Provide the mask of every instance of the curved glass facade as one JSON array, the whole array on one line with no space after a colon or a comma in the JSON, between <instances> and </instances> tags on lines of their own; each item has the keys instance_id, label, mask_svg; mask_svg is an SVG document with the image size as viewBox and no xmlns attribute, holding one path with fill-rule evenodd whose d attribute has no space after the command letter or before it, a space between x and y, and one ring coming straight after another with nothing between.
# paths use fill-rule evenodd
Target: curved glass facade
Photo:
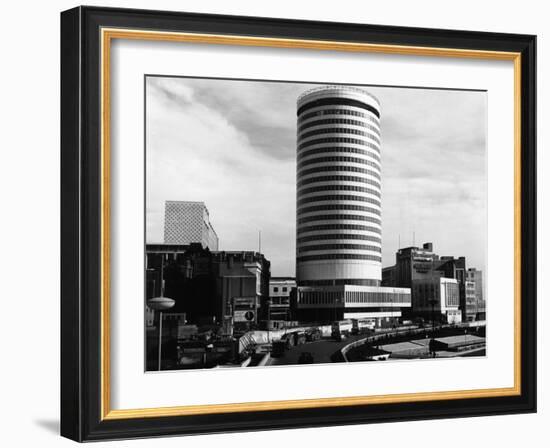
<instances>
[{"instance_id":1,"label":"curved glass facade","mask_svg":"<svg viewBox=\"0 0 550 448\"><path fill-rule=\"evenodd\" d=\"M377 99L364 90L342 86L331 86L310 90L299 97L297 107L298 132L297 137L297 275L298 285L327 285L352 284L379 285L381 280L381 217L380 106Z\"/></svg>"}]
</instances>

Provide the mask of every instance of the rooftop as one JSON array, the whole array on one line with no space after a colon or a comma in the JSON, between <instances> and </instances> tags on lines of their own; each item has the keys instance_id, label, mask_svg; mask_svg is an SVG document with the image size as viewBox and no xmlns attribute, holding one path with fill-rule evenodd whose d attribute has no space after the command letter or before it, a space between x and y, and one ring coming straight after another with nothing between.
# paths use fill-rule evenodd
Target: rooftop
<instances>
[{"instance_id":1,"label":"rooftop","mask_svg":"<svg viewBox=\"0 0 550 448\"><path fill-rule=\"evenodd\" d=\"M338 91L354 93L367 96L374 100L379 106L380 104L379 99L364 89L352 86L344 85L323 85L325 86L316 87L308 90L299 95L296 102L299 102L305 97L311 94L327 91Z\"/></svg>"}]
</instances>

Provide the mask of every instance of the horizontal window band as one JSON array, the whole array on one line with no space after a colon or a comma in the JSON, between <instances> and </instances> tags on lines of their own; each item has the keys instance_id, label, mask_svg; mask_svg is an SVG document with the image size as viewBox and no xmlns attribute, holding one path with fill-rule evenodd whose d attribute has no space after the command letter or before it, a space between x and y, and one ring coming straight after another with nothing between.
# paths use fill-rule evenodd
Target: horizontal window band
<instances>
[{"instance_id":1,"label":"horizontal window band","mask_svg":"<svg viewBox=\"0 0 550 448\"><path fill-rule=\"evenodd\" d=\"M372 279L357 279L349 278L351 279L343 278L337 279L311 280L304 280L300 281L299 286L329 286L348 285L371 286L380 286L380 280Z\"/></svg>"},{"instance_id":2,"label":"horizontal window band","mask_svg":"<svg viewBox=\"0 0 550 448\"><path fill-rule=\"evenodd\" d=\"M349 128L339 127L341 128L326 128L314 130L298 135L298 141L317 135L328 134L345 134L358 135L371 138L379 144L381 143L379 137L369 132L366 132L355 129Z\"/></svg>"},{"instance_id":3,"label":"horizontal window band","mask_svg":"<svg viewBox=\"0 0 550 448\"><path fill-rule=\"evenodd\" d=\"M322 225L299 226L297 230L297 234L301 234L309 232L319 231L336 230L348 230L363 231L381 234L381 229L374 227L356 224L320 224Z\"/></svg>"},{"instance_id":4,"label":"horizontal window band","mask_svg":"<svg viewBox=\"0 0 550 448\"><path fill-rule=\"evenodd\" d=\"M297 149L300 150L312 146L321 144L344 143L355 144L367 147L375 150L379 155L380 151L379 146L362 139L357 139L349 137L325 137L323 138L315 139L304 142L302 142L297 145Z\"/></svg>"},{"instance_id":5,"label":"horizontal window band","mask_svg":"<svg viewBox=\"0 0 550 448\"><path fill-rule=\"evenodd\" d=\"M357 139L349 137L325 137L298 143L297 148L299 150L312 146L321 144L344 143L355 144L367 147L375 150L379 155L380 151L380 147L366 140L361 139Z\"/></svg>"},{"instance_id":6,"label":"horizontal window band","mask_svg":"<svg viewBox=\"0 0 550 448\"><path fill-rule=\"evenodd\" d=\"M298 132L301 132L306 129L317 126L326 125L331 125L336 124L357 126L366 128L372 131L380 138L380 130L378 126L374 126L364 121L342 118L327 118L325 119L319 119L308 122L303 124L298 127Z\"/></svg>"},{"instance_id":7,"label":"horizontal window band","mask_svg":"<svg viewBox=\"0 0 550 448\"><path fill-rule=\"evenodd\" d=\"M379 173L380 169L380 164L369 160L355 157L347 156L342 156L329 156L313 158L305 160L298 162L297 167L298 171L305 166L319 163L336 162L342 162L353 163L370 166L378 170L377 173Z\"/></svg>"},{"instance_id":8,"label":"horizontal window band","mask_svg":"<svg viewBox=\"0 0 550 448\"><path fill-rule=\"evenodd\" d=\"M349 195L323 195L321 196L312 196L305 198L299 199L296 205L301 206L304 204L315 202L334 201L350 201L365 202L370 203L381 207L380 201L373 198L361 196Z\"/></svg>"},{"instance_id":9,"label":"horizontal window band","mask_svg":"<svg viewBox=\"0 0 550 448\"><path fill-rule=\"evenodd\" d=\"M332 152L342 154L358 154L367 156L375 160L380 164L381 159L378 154L368 150L358 148L350 147L339 147L324 147L301 151L298 153L297 160L299 161L308 156Z\"/></svg>"},{"instance_id":10,"label":"horizontal window band","mask_svg":"<svg viewBox=\"0 0 550 448\"><path fill-rule=\"evenodd\" d=\"M339 165L330 165L328 166L323 166L306 169L298 172L298 177L300 177L321 172L333 172L331 171L346 172L359 173L369 175L381 180L380 174L368 169L353 166ZM373 185L378 186L376 187L381 188L380 183L373 181Z\"/></svg>"},{"instance_id":11,"label":"horizontal window band","mask_svg":"<svg viewBox=\"0 0 550 448\"><path fill-rule=\"evenodd\" d=\"M377 246L358 244L353 244L338 243L334 244L329 244L309 245L298 247L298 253L301 253L313 251L319 251L342 250L361 250L377 252L381 252L381 247Z\"/></svg>"},{"instance_id":12,"label":"horizontal window band","mask_svg":"<svg viewBox=\"0 0 550 448\"><path fill-rule=\"evenodd\" d=\"M362 192L376 196L379 198L381 197L380 191L374 190L370 188L353 185L329 184L315 187L305 188L297 191L297 196L300 197L307 194L325 191L331 192L342 191Z\"/></svg>"},{"instance_id":13,"label":"horizontal window band","mask_svg":"<svg viewBox=\"0 0 550 448\"><path fill-rule=\"evenodd\" d=\"M379 125L379 118L372 114L363 112L353 109L345 108L341 108L335 109L327 108L303 114L298 117L298 122L301 123L311 118L315 117L319 117L329 115L334 115L356 117L360 117Z\"/></svg>"},{"instance_id":14,"label":"horizontal window band","mask_svg":"<svg viewBox=\"0 0 550 448\"><path fill-rule=\"evenodd\" d=\"M381 225L381 219L362 215L340 214L329 214L327 215L316 215L300 218L297 221L298 225L310 222L320 221L335 220L345 220L367 222L371 222L376 224Z\"/></svg>"},{"instance_id":15,"label":"horizontal window band","mask_svg":"<svg viewBox=\"0 0 550 448\"><path fill-rule=\"evenodd\" d=\"M381 238L379 237L368 235L353 233L355 234L320 234L308 236L297 238L297 243L303 243L312 241L327 240L360 240L376 242L381 244Z\"/></svg>"},{"instance_id":16,"label":"horizontal window band","mask_svg":"<svg viewBox=\"0 0 550 448\"><path fill-rule=\"evenodd\" d=\"M380 189L380 184L373 180L366 178L354 176L336 175L324 175L326 176L321 176L302 179L298 180L297 185L298 189L299 188L304 185L318 182L341 181L354 182L368 184L372 185L378 188L378 192ZM376 195L381 197L381 192Z\"/></svg>"},{"instance_id":17,"label":"horizontal window band","mask_svg":"<svg viewBox=\"0 0 550 448\"><path fill-rule=\"evenodd\" d=\"M366 260L380 262L383 260L380 256L361 254L320 254L318 255L309 255L297 257L297 262L303 262L321 260Z\"/></svg>"},{"instance_id":18,"label":"horizontal window band","mask_svg":"<svg viewBox=\"0 0 550 448\"><path fill-rule=\"evenodd\" d=\"M313 212L330 210L355 211L361 211L374 214L380 216L382 211L370 207L352 204L326 204L322 205L305 207L299 207L296 214L300 215Z\"/></svg>"},{"instance_id":19,"label":"horizontal window band","mask_svg":"<svg viewBox=\"0 0 550 448\"><path fill-rule=\"evenodd\" d=\"M351 106L363 109L373 113L376 117L380 118L380 112L374 107L369 104L363 102L358 100L347 98L337 97L332 98L322 98L308 102L304 104L298 108L297 115L299 116L303 113L314 108L329 105L338 105Z\"/></svg>"}]
</instances>

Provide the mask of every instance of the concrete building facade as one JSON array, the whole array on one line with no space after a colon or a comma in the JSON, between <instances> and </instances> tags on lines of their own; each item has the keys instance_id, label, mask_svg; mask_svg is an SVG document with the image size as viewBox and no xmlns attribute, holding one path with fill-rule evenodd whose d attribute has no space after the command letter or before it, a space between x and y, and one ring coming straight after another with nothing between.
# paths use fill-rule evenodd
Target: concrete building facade
<instances>
[{"instance_id":1,"label":"concrete building facade","mask_svg":"<svg viewBox=\"0 0 550 448\"><path fill-rule=\"evenodd\" d=\"M291 277L271 277L269 285L269 304L266 311L268 326L271 329L276 329L283 328L287 322L291 321L290 302L291 295L296 286L296 279Z\"/></svg>"},{"instance_id":2,"label":"concrete building facade","mask_svg":"<svg viewBox=\"0 0 550 448\"><path fill-rule=\"evenodd\" d=\"M213 324L221 326L224 333L230 334L234 331L245 331L258 325L261 308L269 296L270 262L260 253L248 251L224 251L214 252L203 248L201 244L196 243L189 245L150 244L146 246L146 300L160 295L161 286L164 282L164 295L176 300L171 312L186 313L189 324Z\"/></svg>"},{"instance_id":3,"label":"concrete building facade","mask_svg":"<svg viewBox=\"0 0 550 448\"><path fill-rule=\"evenodd\" d=\"M409 288L389 288L373 286L349 285L337 285L335 286L303 287L297 288L293 313L299 321L311 321L318 322L335 321L353 318L371 318L380 326L402 317L402 309L411 306L411 293Z\"/></svg>"},{"instance_id":4,"label":"concrete building facade","mask_svg":"<svg viewBox=\"0 0 550 448\"><path fill-rule=\"evenodd\" d=\"M308 90L297 99L297 218L296 263L297 289L294 301L297 319L303 321L336 320L351 317L375 317L380 324L382 320L401 317L401 309L411 306L410 290L398 290L381 287L382 273L381 241L382 227L381 212L380 103L374 96L362 89L344 86L326 86Z\"/></svg>"},{"instance_id":5,"label":"concrete building facade","mask_svg":"<svg viewBox=\"0 0 550 448\"><path fill-rule=\"evenodd\" d=\"M209 214L208 210L203 202L181 201L165 201L165 208L164 235L164 244L188 245L194 243L200 243L203 248L207 248L213 251L218 251L218 237L209 219Z\"/></svg>"},{"instance_id":6,"label":"concrete building facade","mask_svg":"<svg viewBox=\"0 0 550 448\"><path fill-rule=\"evenodd\" d=\"M397 251L395 265L383 269L382 276L382 284L386 286L409 287L412 291L412 306L410 310L411 316L420 316L426 314L425 301L430 300L434 295L426 289L428 285L438 285L440 281L454 280L458 289L459 309L461 313L461 321L479 320L483 316L479 310L484 308L484 304L479 302L477 295L478 287L481 294L482 288L481 271L472 268L467 270L465 257L439 256L434 252L432 243L424 243L422 247L411 247L401 248Z\"/></svg>"},{"instance_id":7,"label":"concrete building facade","mask_svg":"<svg viewBox=\"0 0 550 448\"><path fill-rule=\"evenodd\" d=\"M458 323L462 322L462 312L460 308L460 303L459 284L457 279L442 277L431 279L417 280L413 282L412 293L412 308L416 315L431 319L433 313L436 321L441 321L447 323Z\"/></svg>"},{"instance_id":8,"label":"concrete building facade","mask_svg":"<svg viewBox=\"0 0 550 448\"><path fill-rule=\"evenodd\" d=\"M341 86L315 88L306 92L297 99L297 278L299 286L325 286L345 284L376 286L380 284L381 276L381 174L380 151L380 107L378 100L364 90Z\"/></svg>"},{"instance_id":9,"label":"concrete building facade","mask_svg":"<svg viewBox=\"0 0 550 448\"><path fill-rule=\"evenodd\" d=\"M477 312L477 303L475 287L475 282L466 280L465 283L465 304L463 316L463 320L467 322L476 320Z\"/></svg>"}]
</instances>

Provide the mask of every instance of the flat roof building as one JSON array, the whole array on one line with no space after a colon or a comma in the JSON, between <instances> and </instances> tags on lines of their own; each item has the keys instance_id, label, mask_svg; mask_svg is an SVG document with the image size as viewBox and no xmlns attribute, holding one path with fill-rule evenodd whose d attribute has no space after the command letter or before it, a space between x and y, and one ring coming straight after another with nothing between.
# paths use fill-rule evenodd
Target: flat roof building
<instances>
[{"instance_id":1,"label":"flat roof building","mask_svg":"<svg viewBox=\"0 0 550 448\"><path fill-rule=\"evenodd\" d=\"M269 284L269 304L266 308L267 317L267 326L271 329L283 328L287 322L291 321L290 304L291 295L296 286L296 279L292 277L271 277Z\"/></svg>"},{"instance_id":2,"label":"flat roof building","mask_svg":"<svg viewBox=\"0 0 550 448\"><path fill-rule=\"evenodd\" d=\"M171 244L186 245L194 243L200 243L203 248L207 248L213 251L218 251L218 237L210 222L208 210L203 202L181 201L165 201L165 208L164 237L164 244Z\"/></svg>"}]
</instances>

